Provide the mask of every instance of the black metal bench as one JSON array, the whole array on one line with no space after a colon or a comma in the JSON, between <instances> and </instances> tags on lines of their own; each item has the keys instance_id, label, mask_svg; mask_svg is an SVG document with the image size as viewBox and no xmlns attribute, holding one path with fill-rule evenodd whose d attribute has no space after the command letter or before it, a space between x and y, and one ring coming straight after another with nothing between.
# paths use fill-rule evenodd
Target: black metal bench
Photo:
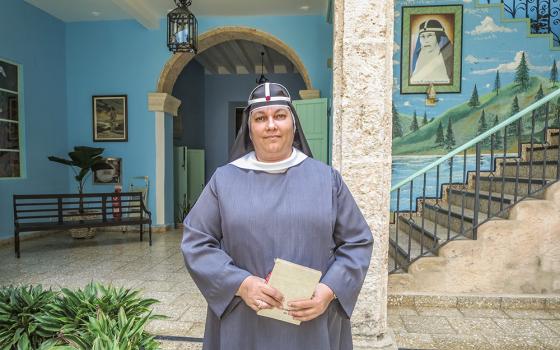
<instances>
[{"instance_id":1,"label":"black metal bench","mask_svg":"<svg viewBox=\"0 0 560 350\"><path fill-rule=\"evenodd\" d=\"M149 244L152 245L151 214L147 209L143 201L141 192L121 193L62 194L22 195L13 195L14 225L14 240L16 257L20 258L20 232L55 230L66 230L76 228L87 228L117 226L140 225L140 241L143 241L143 225L148 223L149 235Z\"/></svg>"}]
</instances>

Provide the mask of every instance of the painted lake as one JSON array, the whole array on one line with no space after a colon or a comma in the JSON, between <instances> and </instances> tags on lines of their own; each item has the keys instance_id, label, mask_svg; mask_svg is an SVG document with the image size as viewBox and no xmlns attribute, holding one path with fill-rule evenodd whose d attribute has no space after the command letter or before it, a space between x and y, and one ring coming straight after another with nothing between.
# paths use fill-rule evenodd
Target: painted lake
<instances>
[{"instance_id":1,"label":"painted lake","mask_svg":"<svg viewBox=\"0 0 560 350\"><path fill-rule=\"evenodd\" d=\"M476 159L475 155L467 155L466 159L461 155L453 158L453 164L447 161L439 165L439 187L438 184L437 168L434 168L426 173L426 186L425 193L426 197L434 197L440 194L441 188L441 184L452 182L464 182L464 168L467 171L475 171L476 167ZM442 156L394 156L392 160L392 187L408 177L432 163ZM409 210L411 203L410 197L411 187L410 183L400 188L399 210ZM414 180L412 188L412 209L416 210L416 198L423 197L424 177L420 176ZM490 155L481 155L481 171L486 171L490 170L491 159ZM391 192L391 211L397 210L397 191ZM451 180L450 182L450 170L452 167Z\"/></svg>"}]
</instances>

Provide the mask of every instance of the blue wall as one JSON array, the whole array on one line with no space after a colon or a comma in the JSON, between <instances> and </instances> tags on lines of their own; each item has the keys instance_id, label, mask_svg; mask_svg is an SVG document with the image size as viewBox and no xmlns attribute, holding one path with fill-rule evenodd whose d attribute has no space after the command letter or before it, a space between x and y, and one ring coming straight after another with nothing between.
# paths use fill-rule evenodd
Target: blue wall
<instances>
[{"instance_id":1,"label":"blue wall","mask_svg":"<svg viewBox=\"0 0 560 350\"><path fill-rule=\"evenodd\" d=\"M85 22L67 24L66 36L67 48L66 53L67 69L68 147L75 145L93 145L106 148L105 155L122 158L124 186L128 185L126 180L133 176L148 175L152 183L149 207L154 210L157 193L153 192L155 181L155 150L154 113L147 110L147 94L156 90L157 81L164 65L171 56L165 45L166 34L164 20L159 30L146 30L134 21ZM330 96L331 90L332 73L326 63L332 52L332 28L322 16L283 16L279 17L199 17L199 31L203 33L213 28L230 25L252 27L269 33L277 37L295 50L308 70L313 85L322 91L323 96ZM93 143L91 132L91 95L127 94L129 110L129 141L125 143ZM89 182L85 191L102 191L111 190L110 186L98 185L94 186ZM247 95L243 89L243 101ZM206 142L211 139L206 135Z\"/></svg>"},{"instance_id":2,"label":"blue wall","mask_svg":"<svg viewBox=\"0 0 560 350\"><path fill-rule=\"evenodd\" d=\"M0 238L12 235L11 194L18 193L76 192L76 185L68 169L47 160L48 155L65 156L72 147L78 145L105 147L104 156L122 157L122 175L125 188L132 176L148 175L152 183L149 207L155 210L155 148L154 113L147 110L147 94L156 91L157 82L163 67L171 56L166 46L165 18L159 30L147 30L133 20L64 23L21 0L3 0L0 15L0 32L10 34L4 36L0 48L0 57L21 64L24 72L24 89L25 149L27 178L14 180L0 180ZM331 96L332 73L326 63L332 52L332 25L328 24L323 16L279 16L275 17L199 17L199 33L223 26L244 26L258 29L277 37L295 50L308 70L314 88L320 89L323 96ZM126 94L128 98L128 142L92 142L92 95ZM85 190L94 192L111 191L113 186L94 185L88 180ZM247 89L243 89L241 101L246 100ZM166 222L172 223L172 212L170 211ZM227 116L227 104L223 104L223 114ZM210 162L214 166L225 161Z\"/></svg>"},{"instance_id":3,"label":"blue wall","mask_svg":"<svg viewBox=\"0 0 560 350\"><path fill-rule=\"evenodd\" d=\"M67 135L69 130L67 124L65 57L65 24L40 10L20 0L2 0L0 15L0 33L3 33L0 48L0 58L20 64L23 70L23 109L20 115L24 122L24 157L26 172L25 179L0 179L0 239L13 235L12 194L67 192L70 181L67 169L46 159L50 155L66 156L68 149Z\"/></svg>"}]
</instances>

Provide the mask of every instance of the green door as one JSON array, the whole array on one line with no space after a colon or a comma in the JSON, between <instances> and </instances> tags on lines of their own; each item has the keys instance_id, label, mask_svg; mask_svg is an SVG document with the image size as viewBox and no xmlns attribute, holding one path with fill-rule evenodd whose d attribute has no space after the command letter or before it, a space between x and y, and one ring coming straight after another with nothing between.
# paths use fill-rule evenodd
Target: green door
<instances>
[{"instance_id":1,"label":"green door","mask_svg":"<svg viewBox=\"0 0 560 350\"><path fill-rule=\"evenodd\" d=\"M187 151L188 191L188 197L189 207L192 208L192 207L200 195L204 187L205 170L204 150L200 149L188 149Z\"/></svg>"},{"instance_id":2,"label":"green door","mask_svg":"<svg viewBox=\"0 0 560 350\"><path fill-rule=\"evenodd\" d=\"M298 100L292 102L297 112L305 135L311 149L314 158L328 164L328 133L327 98L318 98L320 99Z\"/></svg>"}]
</instances>

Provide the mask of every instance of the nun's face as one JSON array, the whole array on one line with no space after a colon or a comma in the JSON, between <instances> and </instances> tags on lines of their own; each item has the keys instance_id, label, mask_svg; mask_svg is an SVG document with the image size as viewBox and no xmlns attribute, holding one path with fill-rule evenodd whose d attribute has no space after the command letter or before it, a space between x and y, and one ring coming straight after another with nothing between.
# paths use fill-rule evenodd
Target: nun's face
<instances>
[{"instance_id":1,"label":"nun's face","mask_svg":"<svg viewBox=\"0 0 560 350\"><path fill-rule=\"evenodd\" d=\"M431 52L439 48L437 41L437 38L435 32L431 32L427 31L429 32L424 32L419 35L420 39L420 43L422 48L422 50L427 50L425 51Z\"/></svg>"},{"instance_id":2,"label":"nun's face","mask_svg":"<svg viewBox=\"0 0 560 350\"><path fill-rule=\"evenodd\" d=\"M274 162L286 159L291 155L294 136L293 121L290 109L284 106L271 106L258 109L252 112L250 116L250 130L252 142L254 146L257 159L264 162Z\"/></svg>"}]
</instances>

